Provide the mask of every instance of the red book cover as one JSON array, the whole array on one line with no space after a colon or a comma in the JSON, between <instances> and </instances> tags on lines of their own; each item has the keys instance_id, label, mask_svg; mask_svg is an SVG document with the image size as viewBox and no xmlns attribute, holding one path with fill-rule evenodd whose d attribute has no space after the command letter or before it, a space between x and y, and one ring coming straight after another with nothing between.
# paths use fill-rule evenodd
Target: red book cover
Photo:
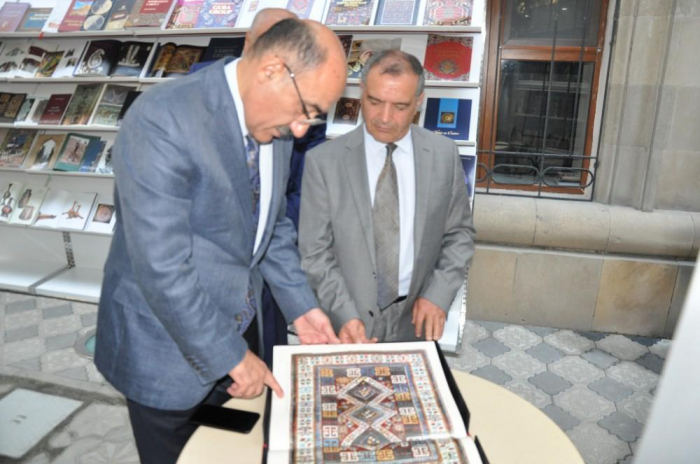
<instances>
[{"instance_id":1,"label":"red book cover","mask_svg":"<svg viewBox=\"0 0 700 464\"><path fill-rule=\"evenodd\" d=\"M472 53L472 49L473 37L467 37L447 36L436 34L429 34L424 62L424 67L426 72L425 76L426 80L440 80L469 81Z\"/></svg>"},{"instance_id":2,"label":"red book cover","mask_svg":"<svg viewBox=\"0 0 700 464\"><path fill-rule=\"evenodd\" d=\"M83 24L90 11L94 0L73 0L67 12L58 28L58 32L69 32L80 31Z\"/></svg>"},{"instance_id":3,"label":"red book cover","mask_svg":"<svg viewBox=\"0 0 700 464\"><path fill-rule=\"evenodd\" d=\"M17 29L25 14L31 5L28 3L14 3L6 2L0 10L0 31L5 32L13 32Z\"/></svg>"},{"instance_id":4,"label":"red book cover","mask_svg":"<svg viewBox=\"0 0 700 464\"><path fill-rule=\"evenodd\" d=\"M136 1L126 22L125 27L160 27L163 22L166 18L169 12L174 0L136 0Z\"/></svg>"},{"instance_id":5,"label":"red book cover","mask_svg":"<svg viewBox=\"0 0 700 464\"><path fill-rule=\"evenodd\" d=\"M38 124L56 125L60 124L67 107L72 96L72 94L55 94L50 97Z\"/></svg>"}]
</instances>

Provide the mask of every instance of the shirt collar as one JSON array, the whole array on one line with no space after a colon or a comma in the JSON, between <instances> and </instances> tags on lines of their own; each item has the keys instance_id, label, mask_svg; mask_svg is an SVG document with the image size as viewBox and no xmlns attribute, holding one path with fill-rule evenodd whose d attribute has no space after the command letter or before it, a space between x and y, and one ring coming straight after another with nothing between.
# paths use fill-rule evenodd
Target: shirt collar
<instances>
[{"instance_id":1,"label":"shirt collar","mask_svg":"<svg viewBox=\"0 0 700 464\"><path fill-rule=\"evenodd\" d=\"M235 106L242 135L244 140L249 133L245 123L245 113L243 101L241 97L237 79L237 66L240 58L226 64L224 69L226 77Z\"/></svg>"},{"instance_id":2,"label":"shirt collar","mask_svg":"<svg viewBox=\"0 0 700 464\"><path fill-rule=\"evenodd\" d=\"M363 124L363 127L365 142L368 152L373 153L381 152L385 154L387 144L378 141L372 137L367 130L366 124ZM412 142L411 137L411 127L404 137L394 143L397 145L397 149L409 154Z\"/></svg>"}]
</instances>

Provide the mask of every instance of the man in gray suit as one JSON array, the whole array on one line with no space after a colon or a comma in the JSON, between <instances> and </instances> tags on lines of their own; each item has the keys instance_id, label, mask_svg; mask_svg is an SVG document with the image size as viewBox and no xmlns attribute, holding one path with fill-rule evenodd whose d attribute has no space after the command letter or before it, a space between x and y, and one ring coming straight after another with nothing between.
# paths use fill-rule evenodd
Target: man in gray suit
<instances>
[{"instance_id":1,"label":"man in gray suit","mask_svg":"<svg viewBox=\"0 0 700 464\"><path fill-rule=\"evenodd\" d=\"M336 35L319 23L289 19L276 23L239 61L222 60L190 76L157 86L141 95L127 113L114 146L115 205L119 219L106 265L98 316L95 364L107 380L125 395L140 457L143 463L173 463L195 427L187 421L201 402L220 404L231 396L249 398L259 395L267 384L280 396L284 393L260 358L260 297L263 279L267 281L288 322L293 323L303 343L339 343L307 282L300 266L293 225L285 215L285 194L293 136L302 136L337 99L345 86L345 55Z\"/></svg>"},{"instance_id":2,"label":"man in gray suit","mask_svg":"<svg viewBox=\"0 0 700 464\"><path fill-rule=\"evenodd\" d=\"M410 124L423 99L424 76L422 66L415 57L400 51L385 51L373 55L363 69L361 107L364 124L350 133L322 145L308 153L303 179L299 238L303 269L317 297L343 342L438 340L442 335L447 311L463 281L465 267L473 252L473 228L464 177L457 148L452 140Z\"/></svg>"}]
</instances>

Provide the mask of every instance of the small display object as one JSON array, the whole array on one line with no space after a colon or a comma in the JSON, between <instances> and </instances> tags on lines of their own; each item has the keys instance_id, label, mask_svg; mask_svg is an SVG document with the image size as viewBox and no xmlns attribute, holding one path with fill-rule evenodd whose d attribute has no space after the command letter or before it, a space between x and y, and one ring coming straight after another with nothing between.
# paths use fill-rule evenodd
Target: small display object
<instances>
[{"instance_id":1,"label":"small display object","mask_svg":"<svg viewBox=\"0 0 700 464\"><path fill-rule=\"evenodd\" d=\"M72 0L56 0L54 4L49 16L45 24L42 29L43 32L50 32L54 33L58 32L58 29L62 22L64 17L68 11L72 4Z\"/></svg>"},{"instance_id":2,"label":"small display object","mask_svg":"<svg viewBox=\"0 0 700 464\"><path fill-rule=\"evenodd\" d=\"M82 59L74 72L75 77L83 76L94 77L108 77L113 67L116 63L121 46L121 42L116 40L100 40L98 41L91 41Z\"/></svg>"},{"instance_id":3,"label":"small display object","mask_svg":"<svg viewBox=\"0 0 700 464\"><path fill-rule=\"evenodd\" d=\"M110 84L105 86L99 102L90 123L96 125L113 126L117 126L119 116L130 91L134 91L134 87Z\"/></svg>"},{"instance_id":4,"label":"small display object","mask_svg":"<svg viewBox=\"0 0 700 464\"><path fill-rule=\"evenodd\" d=\"M271 464L320 462L333 463L349 462L426 463L477 464L482 462L477 447L468 433L468 411L434 342L356 345L276 346L274 350L274 374L285 393L283 398L272 395L267 463Z\"/></svg>"},{"instance_id":5,"label":"small display object","mask_svg":"<svg viewBox=\"0 0 700 464\"><path fill-rule=\"evenodd\" d=\"M443 26L447 25L462 26L467 26L471 24L473 8L473 0L427 0L424 18L424 25L430 25Z\"/></svg>"},{"instance_id":6,"label":"small display object","mask_svg":"<svg viewBox=\"0 0 700 464\"><path fill-rule=\"evenodd\" d=\"M62 119L72 95L73 94L52 94L46 104L44 110L40 118L39 123L43 125L59 125Z\"/></svg>"},{"instance_id":7,"label":"small display object","mask_svg":"<svg viewBox=\"0 0 700 464\"><path fill-rule=\"evenodd\" d=\"M407 26L416 24L420 4L420 0L379 0L378 9L374 24L377 25L389 25L394 26L405 25Z\"/></svg>"},{"instance_id":8,"label":"small display object","mask_svg":"<svg viewBox=\"0 0 700 464\"><path fill-rule=\"evenodd\" d=\"M374 4L372 0L329 0L324 24L331 26L354 26L369 25Z\"/></svg>"},{"instance_id":9,"label":"small display object","mask_svg":"<svg viewBox=\"0 0 700 464\"><path fill-rule=\"evenodd\" d=\"M61 209L57 227L62 229L77 230L82 230L84 229L91 211L93 203L96 197L96 193L71 192Z\"/></svg>"},{"instance_id":10,"label":"small display object","mask_svg":"<svg viewBox=\"0 0 700 464\"><path fill-rule=\"evenodd\" d=\"M39 212L32 226L42 228L55 228L57 225L63 211L63 208L69 196L69 192L62 190L58 190L50 189L40 207Z\"/></svg>"},{"instance_id":11,"label":"small display object","mask_svg":"<svg viewBox=\"0 0 700 464\"><path fill-rule=\"evenodd\" d=\"M20 67L21 64L29 51L30 46L30 42L8 42L2 51L2 55L0 57L0 77L10 78L15 76Z\"/></svg>"},{"instance_id":12,"label":"small display object","mask_svg":"<svg viewBox=\"0 0 700 464\"><path fill-rule=\"evenodd\" d=\"M427 45L424 61L425 73L426 80L434 80L469 81L472 56L473 37L452 36L448 36L437 34L428 34Z\"/></svg>"},{"instance_id":13,"label":"small display object","mask_svg":"<svg viewBox=\"0 0 700 464\"><path fill-rule=\"evenodd\" d=\"M18 32L36 32L41 31L50 16L52 9L50 8L30 8L25 15L20 26L17 29Z\"/></svg>"},{"instance_id":14,"label":"small display object","mask_svg":"<svg viewBox=\"0 0 700 464\"><path fill-rule=\"evenodd\" d=\"M471 210L473 211L475 192L477 161L477 154L460 154L461 163L464 170L464 176L470 203Z\"/></svg>"},{"instance_id":15,"label":"small display object","mask_svg":"<svg viewBox=\"0 0 700 464\"><path fill-rule=\"evenodd\" d=\"M84 22L88 16L95 0L73 0L68 10L58 28L58 32L73 32L80 31Z\"/></svg>"},{"instance_id":16,"label":"small display object","mask_svg":"<svg viewBox=\"0 0 700 464\"><path fill-rule=\"evenodd\" d=\"M10 224L30 225L34 222L39 211L40 206L46 194L47 190L46 188L39 186L33 186L25 186L20 196L15 209L9 221Z\"/></svg>"},{"instance_id":17,"label":"small display object","mask_svg":"<svg viewBox=\"0 0 700 464\"><path fill-rule=\"evenodd\" d=\"M112 9L110 15L104 28L104 30L120 30L124 29L127 19L136 0L116 0Z\"/></svg>"},{"instance_id":18,"label":"small display object","mask_svg":"<svg viewBox=\"0 0 700 464\"><path fill-rule=\"evenodd\" d=\"M35 77L42 78L47 78L52 77L65 53L65 51L56 51L54 52L49 52L45 53L39 66L35 73Z\"/></svg>"},{"instance_id":19,"label":"small display object","mask_svg":"<svg viewBox=\"0 0 700 464\"><path fill-rule=\"evenodd\" d=\"M98 31L103 29L108 19L114 4L112 0L95 0L92 5L89 12L82 25L80 30L87 31Z\"/></svg>"},{"instance_id":20,"label":"small display object","mask_svg":"<svg viewBox=\"0 0 700 464\"><path fill-rule=\"evenodd\" d=\"M136 0L132 8L129 16L124 26L128 28L135 27L161 27L168 15L175 0Z\"/></svg>"},{"instance_id":21,"label":"small display object","mask_svg":"<svg viewBox=\"0 0 700 464\"><path fill-rule=\"evenodd\" d=\"M85 230L88 231L106 234L112 233L116 220L116 215L114 202L111 196L99 195L92 212L88 220Z\"/></svg>"},{"instance_id":22,"label":"small display object","mask_svg":"<svg viewBox=\"0 0 700 464\"><path fill-rule=\"evenodd\" d=\"M401 47L401 38L395 38L393 39L361 39L353 41L350 50L348 58L348 78L359 78L365 64L374 53L387 50L399 50Z\"/></svg>"},{"instance_id":23,"label":"small display object","mask_svg":"<svg viewBox=\"0 0 700 464\"><path fill-rule=\"evenodd\" d=\"M86 125L89 121L102 91L103 84L79 84L76 89L65 112L62 122L63 125Z\"/></svg>"},{"instance_id":24,"label":"small display object","mask_svg":"<svg viewBox=\"0 0 700 464\"><path fill-rule=\"evenodd\" d=\"M63 52L59 62L51 76L55 78L64 77L72 77L80 59L81 55L87 44L85 41L70 41L59 46L59 52Z\"/></svg>"},{"instance_id":25,"label":"small display object","mask_svg":"<svg viewBox=\"0 0 700 464\"><path fill-rule=\"evenodd\" d=\"M138 77L140 76L153 48L153 43L143 42L126 42L121 45L116 63L111 73L112 76L127 76Z\"/></svg>"},{"instance_id":26,"label":"small display object","mask_svg":"<svg viewBox=\"0 0 700 464\"><path fill-rule=\"evenodd\" d=\"M18 115L26 98L27 94L4 93L0 93L0 122L14 122Z\"/></svg>"}]
</instances>

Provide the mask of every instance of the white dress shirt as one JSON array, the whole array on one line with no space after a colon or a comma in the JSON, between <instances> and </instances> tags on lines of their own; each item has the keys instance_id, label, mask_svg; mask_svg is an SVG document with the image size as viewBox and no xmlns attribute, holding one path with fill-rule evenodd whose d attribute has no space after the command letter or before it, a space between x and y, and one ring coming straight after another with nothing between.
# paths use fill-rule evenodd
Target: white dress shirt
<instances>
[{"instance_id":1,"label":"white dress shirt","mask_svg":"<svg viewBox=\"0 0 700 464\"><path fill-rule=\"evenodd\" d=\"M408 133L401 139L395 143L397 147L392 156L397 174L399 201L400 230L399 267L399 281L398 292L399 296L406 296L409 291L412 276L414 257L414 230L415 208L415 163L410 128ZM367 131L364 125L364 144L369 183L371 203L373 207L377 182L384 165L386 157L386 144L376 141Z\"/></svg>"},{"instance_id":2,"label":"white dress shirt","mask_svg":"<svg viewBox=\"0 0 700 464\"><path fill-rule=\"evenodd\" d=\"M261 242L268 218L272 195L273 173L273 143L260 144L259 159L260 187L259 218L254 245L253 253L256 252ZM235 104L241 132L243 137L244 147L246 143L246 137L249 133L245 123L245 115L243 102L240 93L237 80L237 69L238 59L225 65L225 75Z\"/></svg>"}]
</instances>

